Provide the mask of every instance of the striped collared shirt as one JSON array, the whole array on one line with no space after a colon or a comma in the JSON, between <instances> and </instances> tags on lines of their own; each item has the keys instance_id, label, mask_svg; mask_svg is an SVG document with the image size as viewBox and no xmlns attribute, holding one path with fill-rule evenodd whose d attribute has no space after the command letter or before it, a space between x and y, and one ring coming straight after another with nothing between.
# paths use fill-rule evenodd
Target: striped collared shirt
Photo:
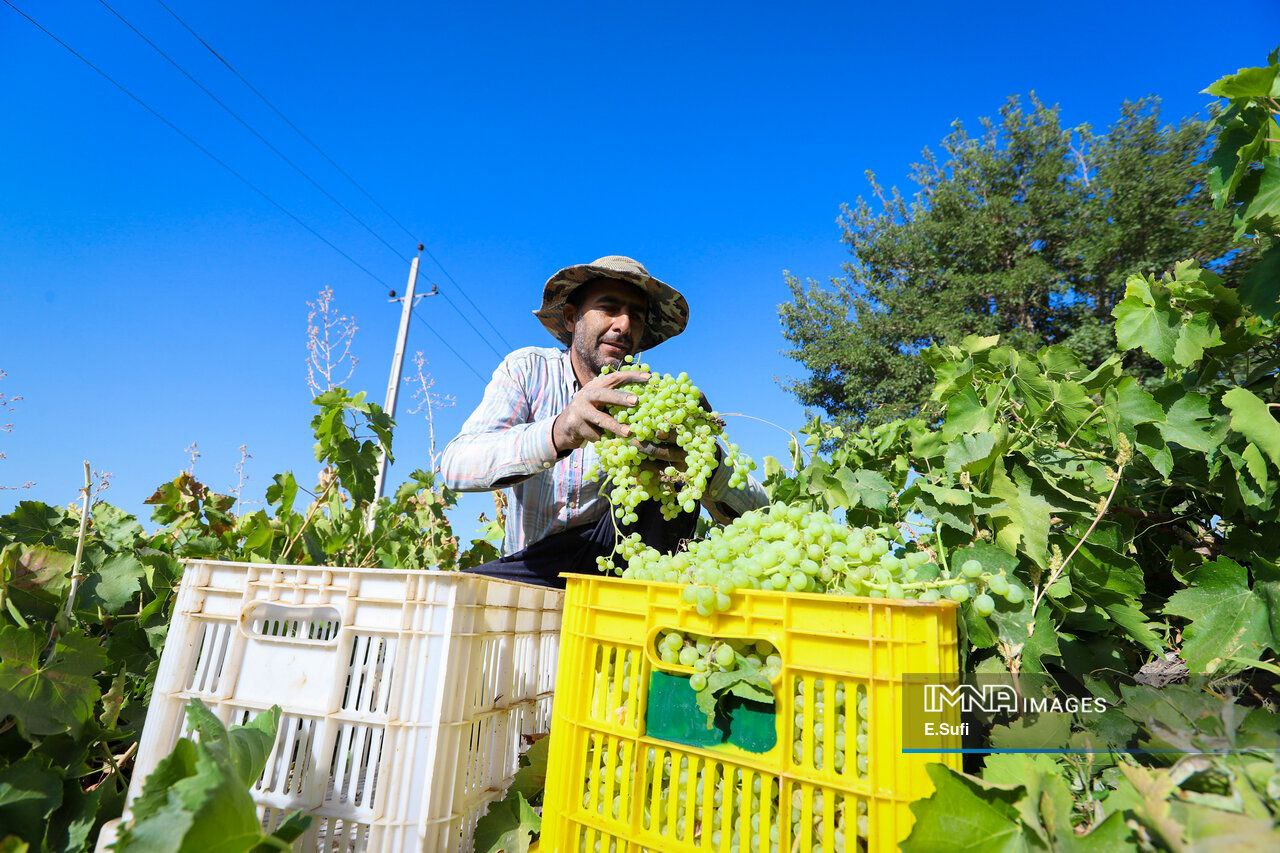
<instances>
[{"instance_id":1,"label":"striped collared shirt","mask_svg":"<svg viewBox=\"0 0 1280 853\"><path fill-rule=\"evenodd\" d=\"M592 444L558 455L551 438L554 418L565 409L579 388L567 350L548 347L525 347L510 353L496 369L480 404L445 448L440 462L443 485L456 491L511 490L502 552L507 555L557 532L594 522L608 510L608 503L599 493L599 483L586 481L586 476L599 458ZM717 521L724 522L769 502L762 487L752 479L742 489L729 488L730 469L722 465L713 475L701 502Z\"/></svg>"}]
</instances>

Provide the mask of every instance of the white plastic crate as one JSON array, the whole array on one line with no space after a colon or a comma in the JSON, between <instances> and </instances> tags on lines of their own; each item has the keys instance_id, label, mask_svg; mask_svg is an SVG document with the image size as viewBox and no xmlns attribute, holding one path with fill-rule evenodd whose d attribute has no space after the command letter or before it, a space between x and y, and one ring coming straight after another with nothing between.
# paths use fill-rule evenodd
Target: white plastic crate
<instances>
[{"instance_id":1,"label":"white plastic crate","mask_svg":"<svg viewBox=\"0 0 1280 853\"><path fill-rule=\"evenodd\" d=\"M295 808L315 816L296 848L308 851L470 851L475 823L514 776L522 737L548 731L564 592L453 572L284 566L188 560L181 583L136 762L129 800L140 793L145 778L185 732L184 707L192 697L202 701L230 726L276 704L283 710L274 749L252 793L269 828Z\"/></svg>"}]
</instances>

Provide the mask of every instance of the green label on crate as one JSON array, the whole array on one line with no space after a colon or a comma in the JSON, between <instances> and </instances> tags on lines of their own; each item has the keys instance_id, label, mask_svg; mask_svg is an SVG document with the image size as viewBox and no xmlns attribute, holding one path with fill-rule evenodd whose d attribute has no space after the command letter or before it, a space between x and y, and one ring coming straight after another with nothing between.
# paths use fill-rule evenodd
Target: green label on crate
<instances>
[{"instance_id":1,"label":"green label on crate","mask_svg":"<svg viewBox=\"0 0 1280 853\"><path fill-rule=\"evenodd\" d=\"M647 736L680 744L702 747L716 746L727 743L749 752L762 753L772 750L776 744L776 706L729 696L721 702L713 728L707 728L705 714L698 708L694 692L689 685L689 676L669 674L655 669L651 675L645 721Z\"/></svg>"}]
</instances>

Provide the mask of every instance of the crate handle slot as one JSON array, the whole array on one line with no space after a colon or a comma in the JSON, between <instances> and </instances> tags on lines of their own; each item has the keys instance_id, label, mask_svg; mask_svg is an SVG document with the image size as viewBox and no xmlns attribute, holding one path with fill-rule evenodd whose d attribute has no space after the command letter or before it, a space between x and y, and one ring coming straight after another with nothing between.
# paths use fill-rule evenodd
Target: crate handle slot
<instances>
[{"instance_id":1,"label":"crate handle slot","mask_svg":"<svg viewBox=\"0 0 1280 853\"><path fill-rule=\"evenodd\" d=\"M246 637L268 641L311 645L332 646L337 644L340 631L343 626L342 615L336 607L329 605L294 605L264 601L254 601L244 606L239 619L239 629Z\"/></svg>"},{"instance_id":2,"label":"crate handle slot","mask_svg":"<svg viewBox=\"0 0 1280 853\"><path fill-rule=\"evenodd\" d=\"M663 635L669 632L677 631L688 636L699 633L672 625L659 625L649 631L647 641L644 646L644 653L653 667L658 670L677 675L690 675L695 671L693 667L664 661L657 652L657 645ZM735 633L731 635L709 637L713 640L730 640L743 643L765 643L772 647L772 652L781 656L779 644L772 638L767 636L752 636ZM781 671L770 680L775 685L780 685L782 675Z\"/></svg>"}]
</instances>

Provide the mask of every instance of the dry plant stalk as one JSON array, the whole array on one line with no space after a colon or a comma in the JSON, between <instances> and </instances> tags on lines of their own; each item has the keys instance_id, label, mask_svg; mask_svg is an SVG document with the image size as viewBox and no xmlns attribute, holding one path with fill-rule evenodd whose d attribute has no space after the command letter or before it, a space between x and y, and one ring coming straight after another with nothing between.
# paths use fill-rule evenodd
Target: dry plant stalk
<instances>
[{"instance_id":1,"label":"dry plant stalk","mask_svg":"<svg viewBox=\"0 0 1280 853\"><path fill-rule=\"evenodd\" d=\"M351 378L359 360L351 354L351 348L358 328L355 317L339 313L334 305L332 288L327 285L319 291L316 301L307 301L309 312L307 318L307 382L312 394L317 396L331 389L342 385ZM346 373L338 378L344 369Z\"/></svg>"},{"instance_id":2,"label":"dry plant stalk","mask_svg":"<svg viewBox=\"0 0 1280 853\"><path fill-rule=\"evenodd\" d=\"M494 490L492 494L495 507L495 520L500 527L505 530L506 526L506 513L508 502L506 492L502 490Z\"/></svg>"},{"instance_id":3,"label":"dry plant stalk","mask_svg":"<svg viewBox=\"0 0 1280 853\"><path fill-rule=\"evenodd\" d=\"M235 499L237 505L239 505L242 491L245 484L249 478L246 472L246 462L254 457L247 451L247 444L241 444L239 447L240 457L235 468L235 472L237 480L235 487L232 489L231 494Z\"/></svg>"},{"instance_id":4,"label":"dry plant stalk","mask_svg":"<svg viewBox=\"0 0 1280 853\"><path fill-rule=\"evenodd\" d=\"M423 414L427 422L429 443L428 452L430 469L433 473L438 471L440 454L437 450L434 413L437 408L446 408L456 405L456 399L451 395L440 395L432 390L436 382L435 378L426 370L426 362L424 353L420 350L415 353L413 361L415 372L404 377L405 382L414 388L413 398L417 404L410 410L410 414Z\"/></svg>"},{"instance_id":5,"label":"dry plant stalk","mask_svg":"<svg viewBox=\"0 0 1280 853\"><path fill-rule=\"evenodd\" d=\"M188 456L188 465L185 471L194 479L196 463L201 454L198 448L198 442L194 441L184 449L184 453Z\"/></svg>"},{"instance_id":6,"label":"dry plant stalk","mask_svg":"<svg viewBox=\"0 0 1280 853\"><path fill-rule=\"evenodd\" d=\"M0 392L0 414L7 414L15 410L13 404L24 399L19 395L10 396L4 392ZM29 489L35 485L35 481L27 481L19 486L0 485L0 491L7 490ZM0 432L9 433L13 432L14 424L10 423L0 423ZM0 380L6 379L8 373L0 368ZM7 455L0 450L0 461L6 460Z\"/></svg>"}]
</instances>

